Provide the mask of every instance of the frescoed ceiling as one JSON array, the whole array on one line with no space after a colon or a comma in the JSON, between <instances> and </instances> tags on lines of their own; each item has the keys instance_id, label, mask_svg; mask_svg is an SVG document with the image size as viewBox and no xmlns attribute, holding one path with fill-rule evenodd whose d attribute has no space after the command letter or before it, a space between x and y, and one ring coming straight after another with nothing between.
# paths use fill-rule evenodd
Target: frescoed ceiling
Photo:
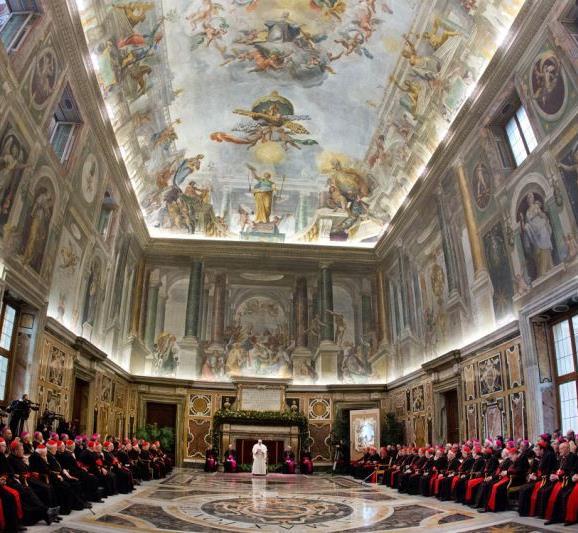
<instances>
[{"instance_id":1,"label":"frescoed ceiling","mask_svg":"<svg viewBox=\"0 0 578 533\"><path fill-rule=\"evenodd\" d=\"M524 0L194 0L76 0L97 77L124 161L152 236L191 238L374 246L441 140L520 10Z\"/></svg>"}]
</instances>

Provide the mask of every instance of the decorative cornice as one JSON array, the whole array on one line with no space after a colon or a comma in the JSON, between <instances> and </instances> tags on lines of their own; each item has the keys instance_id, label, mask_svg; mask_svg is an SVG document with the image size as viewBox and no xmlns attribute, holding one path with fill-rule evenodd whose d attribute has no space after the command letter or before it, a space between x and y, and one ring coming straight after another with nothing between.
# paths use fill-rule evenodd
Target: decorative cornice
<instances>
[{"instance_id":1,"label":"decorative cornice","mask_svg":"<svg viewBox=\"0 0 578 533\"><path fill-rule=\"evenodd\" d=\"M108 358L107 354L98 348L85 338L81 337L76 337L73 347L82 355L87 356L92 360L100 362L104 361Z\"/></svg>"},{"instance_id":2,"label":"decorative cornice","mask_svg":"<svg viewBox=\"0 0 578 533\"><path fill-rule=\"evenodd\" d=\"M45 330L49 333L68 346L73 347L76 340L76 335L58 321L51 317L47 317L45 325Z\"/></svg>"},{"instance_id":3,"label":"decorative cornice","mask_svg":"<svg viewBox=\"0 0 578 533\"><path fill-rule=\"evenodd\" d=\"M331 262L335 271L360 272L371 272L374 268L376 258L373 250L366 248L354 248L338 246L327 246L290 244L282 245L271 243L249 243L233 241L195 241L180 239L156 239L144 250L147 263L154 265L188 265L192 259L197 259L202 256L207 266L223 267L225 264L229 269L275 269L288 272L308 270L317 271L321 260Z\"/></svg>"},{"instance_id":4,"label":"decorative cornice","mask_svg":"<svg viewBox=\"0 0 578 533\"><path fill-rule=\"evenodd\" d=\"M494 347L517 337L520 335L518 320L514 320L479 339L465 346L459 350L462 356L462 360L473 355L490 350Z\"/></svg>"},{"instance_id":5,"label":"decorative cornice","mask_svg":"<svg viewBox=\"0 0 578 533\"><path fill-rule=\"evenodd\" d=\"M438 357L423 364L422 365L422 369L429 373L431 373L442 368L446 366L455 364L460 362L462 358L460 350L453 350L449 352Z\"/></svg>"}]
</instances>

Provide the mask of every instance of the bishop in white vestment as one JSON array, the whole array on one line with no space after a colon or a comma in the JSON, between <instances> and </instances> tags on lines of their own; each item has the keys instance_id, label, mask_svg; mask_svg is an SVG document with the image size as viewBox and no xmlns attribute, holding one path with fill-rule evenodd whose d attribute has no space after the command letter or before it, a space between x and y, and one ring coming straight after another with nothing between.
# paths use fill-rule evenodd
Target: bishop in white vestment
<instances>
[{"instance_id":1,"label":"bishop in white vestment","mask_svg":"<svg viewBox=\"0 0 578 533\"><path fill-rule=\"evenodd\" d=\"M252 475L267 475L267 447L263 444L260 438L257 443L253 446L252 451L253 456Z\"/></svg>"}]
</instances>

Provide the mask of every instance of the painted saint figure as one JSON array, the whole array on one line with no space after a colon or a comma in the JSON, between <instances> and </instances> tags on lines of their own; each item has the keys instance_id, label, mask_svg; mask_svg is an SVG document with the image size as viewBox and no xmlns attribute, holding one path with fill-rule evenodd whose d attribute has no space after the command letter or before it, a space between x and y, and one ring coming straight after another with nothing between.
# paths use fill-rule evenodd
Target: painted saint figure
<instances>
[{"instance_id":1,"label":"painted saint figure","mask_svg":"<svg viewBox=\"0 0 578 533\"><path fill-rule=\"evenodd\" d=\"M263 475L263 476L267 474L267 447L263 443L260 438L257 443L253 446L252 451L253 457L252 474L255 475Z\"/></svg>"},{"instance_id":2,"label":"painted saint figure","mask_svg":"<svg viewBox=\"0 0 578 533\"><path fill-rule=\"evenodd\" d=\"M253 194L255 201L255 223L269 223L271 214L273 195L275 185L271 178L271 174L267 172L260 176L257 173L255 168L247 164L252 176L256 183L253 187Z\"/></svg>"},{"instance_id":3,"label":"painted saint figure","mask_svg":"<svg viewBox=\"0 0 578 533\"><path fill-rule=\"evenodd\" d=\"M541 277L553 268L553 262L552 253L553 249L552 236L552 229L548 216L544 211L540 201L536 199L533 192L529 192L526 196L527 206L525 213L520 215L520 225L523 245L526 252L534 259L536 270L536 278Z\"/></svg>"},{"instance_id":4,"label":"painted saint figure","mask_svg":"<svg viewBox=\"0 0 578 533\"><path fill-rule=\"evenodd\" d=\"M37 194L28 217L23 237L22 248L23 262L29 265L38 272L40 272L46 243L48 235L50 222L54 205L53 195L48 189L41 187Z\"/></svg>"}]
</instances>

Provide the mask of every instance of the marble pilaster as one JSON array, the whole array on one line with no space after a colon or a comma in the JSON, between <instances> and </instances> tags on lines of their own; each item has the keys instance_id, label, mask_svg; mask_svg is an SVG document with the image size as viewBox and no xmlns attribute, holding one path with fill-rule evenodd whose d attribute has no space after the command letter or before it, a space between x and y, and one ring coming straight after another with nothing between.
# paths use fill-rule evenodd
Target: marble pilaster
<instances>
[{"instance_id":1,"label":"marble pilaster","mask_svg":"<svg viewBox=\"0 0 578 533\"><path fill-rule=\"evenodd\" d=\"M459 187L463 208L465 221L470 247L474 272L474 281L472 285L473 307L476 311L475 320L478 327L487 327L494 324L495 320L493 304L493 289L486 265L480 236L475 215L471 192L462 161L457 163L456 170L456 175Z\"/></svg>"},{"instance_id":2,"label":"marble pilaster","mask_svg":"<svg viewBox=\"0 0 578 533\"><path fill-rule=\"evenodd\" d=\"M333 290L332 273L328 264L322 264L319 275L318 292L320 316L320 334L319 355L317 359L317 370L319 378L322 382L336 382L338 378L338 370L337 357L340 349L335 345L334 334L333 299Z\"/></svg>"},{"instance_id":3,"label":"marble pilaster","mask_svg":"<svg viewBox=\"0 0 578 533\"><path fill-rule=\"evenodd\" d=\"M199 329L201 320L203 285L203 265L202 261L194 261L191 266L189 280L189 285L187 293L187 301L185 323L185 335L182 340L178 343L180 350L180 374L186 378L192 378L197 376L198 372L198 360L200 356L199 337Z\"/></svg>"},{"instance_id":4,"label":"marble pilaster","mask_svg":"<svg viewBox=\"0 0 578 533\"><path fill-rule=\"evenodd\" d=\"M144 338L146 347L152 352L155 340L158 300L159 298L160 282L155 276L151 277L148 289L148 297L146 311L145 333Z\"/></svg>"}]
</instances>

